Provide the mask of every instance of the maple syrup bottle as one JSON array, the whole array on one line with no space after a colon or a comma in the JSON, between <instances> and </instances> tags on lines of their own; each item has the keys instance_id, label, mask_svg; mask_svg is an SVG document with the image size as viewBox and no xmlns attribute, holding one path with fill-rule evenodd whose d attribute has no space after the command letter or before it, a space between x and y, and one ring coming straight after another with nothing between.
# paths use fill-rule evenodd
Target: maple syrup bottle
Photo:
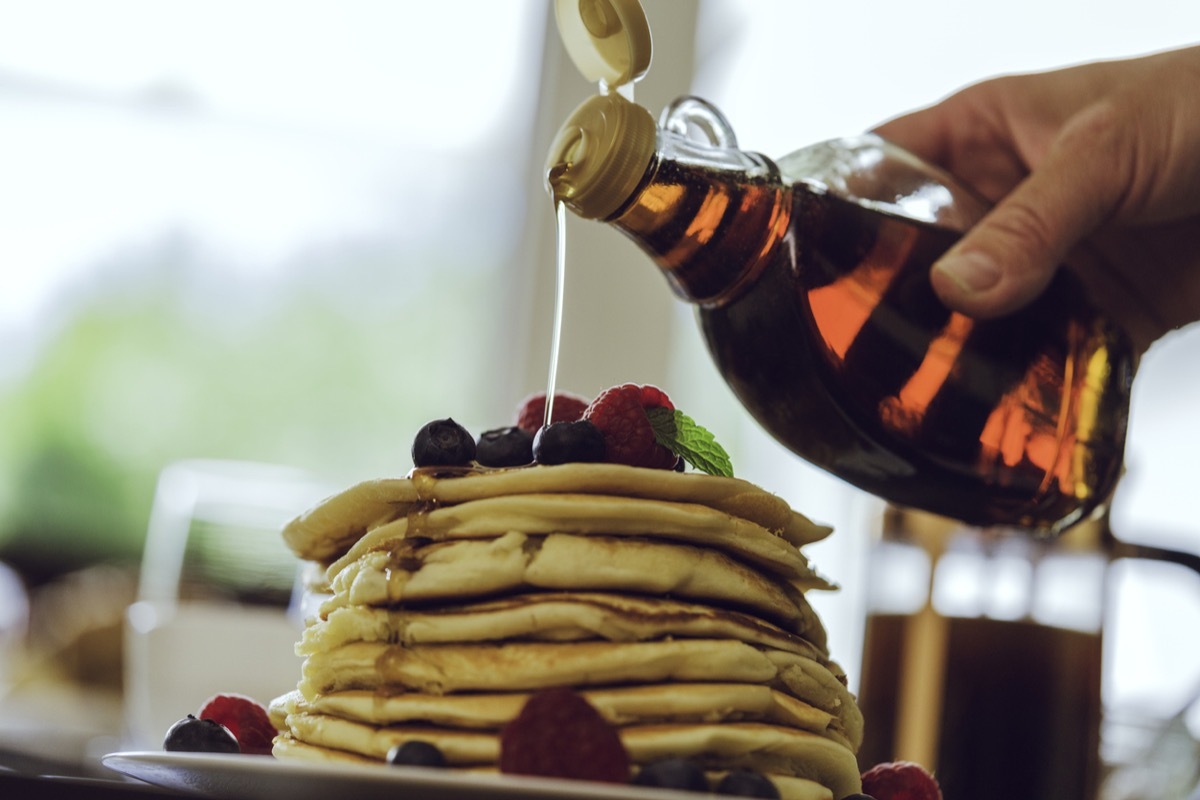
<instances>
[{"instance_id":1,"label":"maple syrup bottle","mask_svg":"<svg viewBox=\"0 0 1200 800\"><path fill-rule=\"evenodd\" d=\"M561 129L546 165L550 192L581 217L601 220L633 239L659 267L678 296L697 306L699 322L714 360L739 400L772 436L806 460L888 501L976 524L1017 526L1052 535L1087 517L1108 500L1121 469L1135 354L1124 332L1097 313L1068 269L1061 269L1047 291L1031 305L1005 318L980 322L951 311L937 299L928 280L931 265L987 208L947 176L877 137L865 136L819 144L777 161L737 149L733 133L719 111L698 98L683 98L665 110L660 127L644 109L613 93L586 100Z\"/></svg>"}]
</instances>

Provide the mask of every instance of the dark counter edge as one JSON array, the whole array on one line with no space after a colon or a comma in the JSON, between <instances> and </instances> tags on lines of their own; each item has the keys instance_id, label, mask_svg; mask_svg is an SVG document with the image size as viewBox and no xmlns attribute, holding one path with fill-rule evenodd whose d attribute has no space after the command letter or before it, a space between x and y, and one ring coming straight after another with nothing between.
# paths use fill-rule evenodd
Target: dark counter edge
<instances>
[{"instance_id":1,"label":"dark counter edge","mask_svg":"<svg viewBox=\"0 0 1200 800\"><path fill-rule=\"evenodd\" d=\"M115 776L112 780L71 776L30 775L0 768L0 798L7 800L118 800L131 797L137 800L177 800L181 798L194 796L156 787L140 782L125 780Z\"/></svg>"}]
</instances>

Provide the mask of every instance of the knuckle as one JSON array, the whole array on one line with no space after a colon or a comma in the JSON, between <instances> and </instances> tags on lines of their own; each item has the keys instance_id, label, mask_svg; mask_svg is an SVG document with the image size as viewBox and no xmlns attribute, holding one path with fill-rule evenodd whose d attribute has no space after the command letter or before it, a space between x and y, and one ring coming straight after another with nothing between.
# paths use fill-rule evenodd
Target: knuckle
<instances>
[{"instance_id":1,"label":"knuckle","mask_svg":"<svg viewBox=\"0 0 1200 800\"><path fill-rule=\"evenodd\" d=\"M1095 167L1107 171L1119 170L1127 164L1138 140L1137 127L1145 121L1145 115L1140 111L1135 98L1108 96L1090 105L1072 117L1061 133L1060 145L1065 151L1085 154Z\"/></svg>"},{"instance_id":2,"label":"knuckle","mask_svg":"<svg viewBox=\"0 0 1200 800\"><path fill-rule=\"evenodd\" d=\"M1126 114L1119 106L1119 102L1109 95L1089 105L1074 116L1064 133L1064 139L1074 138L1091 143L1109 143L1115 140L1122 125L1126 118Z\"/></svg>"}]
</instances>

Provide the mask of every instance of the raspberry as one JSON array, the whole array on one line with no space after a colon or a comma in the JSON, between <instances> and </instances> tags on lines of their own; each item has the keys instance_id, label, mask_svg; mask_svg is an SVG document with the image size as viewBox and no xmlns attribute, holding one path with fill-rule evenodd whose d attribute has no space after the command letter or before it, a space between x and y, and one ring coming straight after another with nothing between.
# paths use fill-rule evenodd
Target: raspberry
<instances>
[{"instance_id":1,"label":"raspberry","mask_svg":"<svg viewBox=\"0 0 1200 800\"><path fill-rule=\"evenodd\" d=\"M540 392L525 399L519 407L517 421L517 427L527 431L532 435L536 435L545 422L545 414L546 396L545 392ZM572 422L580 420L589 403L587 399L573 393L555 392L551 422Z\"/></svg>"},{"instance_id":2,"label":"raspberry","mask_svg":"<svg viewBox=\"0 0 1200 800\"><path fill-rule=\"evenodd\" d=\"M499 766L501 773L575 779L615 783L628 783L630 775L629 757L616 731L584 697L567 688L557 688L536 693L526 702L521 711L502 731Z\"/></svg>"},{"instance_id":3,"label":"raspberry","mask_svg":"<svg viewBox=\"0 0 1200 800\"><path fill-rule=\"evenodd\" d=\"M939 785L932 775L920 765L912 762L901 761L878 764L862 774L863 791L877 800L942 800L942 795Z\"/></svg>"},{"instance_id":4,"label":"raspberry","mask_svg":"<svg viewBox=\"0 0 1200 800\"><path fill-rule=\"evenodd\" d=\"M270 722L266 709L254 699L240 694L228 693L214 695L205 702L197 716L202 720L213 720L228 728L237 740L241 754L270 755L272 751L272 742L277 730Z\"/></svg>"},{"instance_id":5,"label":"raspberry","mask_svg":"<svg viewBox=\"0 0 1200 800\"><path fill-rule=\"evenodd\" d=\"M588 407L583 416L601 431L605 439L608 461L633 466L667 469L674 469L678 460L676 454L656 441L646 409L658 407L675 410L667 395L656 387L624 384L604 390Z\"/></svg>"}]
</instances>

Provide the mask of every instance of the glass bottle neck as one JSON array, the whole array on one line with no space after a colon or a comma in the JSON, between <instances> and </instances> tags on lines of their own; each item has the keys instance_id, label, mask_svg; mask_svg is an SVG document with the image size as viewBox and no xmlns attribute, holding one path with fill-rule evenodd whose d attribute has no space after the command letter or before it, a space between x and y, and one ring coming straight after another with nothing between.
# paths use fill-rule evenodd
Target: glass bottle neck
<instances>
[{"instance_id":1,"label":"glass bottle neck","mask_svg":"<svg viewBox=\"0 0 1200 800\"><path fill-rule=\"evenodd\" d=\"M676 295L690 302L705 306L721 305L736 296L769 260L786 231L790 220L790 188L783 185L776 164L759 154L700 146L669 132L659 132L659 145L639 186L627 204L607 221L645 249L663 272Z\"/></svg>"}]
</instances>

